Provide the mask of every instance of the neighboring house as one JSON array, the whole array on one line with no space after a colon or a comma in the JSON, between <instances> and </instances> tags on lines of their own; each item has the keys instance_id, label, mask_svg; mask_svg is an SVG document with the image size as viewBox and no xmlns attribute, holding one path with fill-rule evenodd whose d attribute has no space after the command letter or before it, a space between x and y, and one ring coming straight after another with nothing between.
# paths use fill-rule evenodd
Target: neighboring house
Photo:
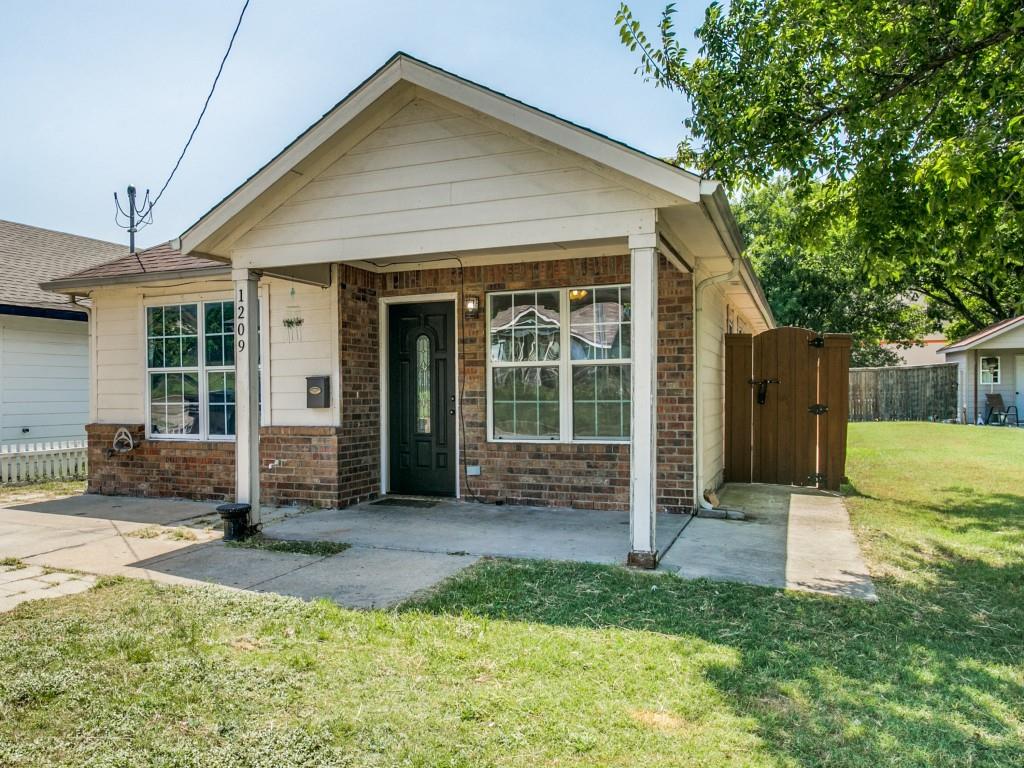
<instances>
[{"instance_id":1,"label":"neighboring house","mask_svg":"<svg viewBox=\"0 0 1024 768\"><path fill-rule=\"evenodd\" d=\"M1016 405L1018 413L1024 413L1024 315L996 323L943 348L946 361L958 364L958 382L961 404L961 421L973 423L988 416L987 394L1000 394L1005 406Z\"/></svg>"},{"instance_id":2,"label":"neighboring house","mask_svg":"<svg viewBox=\"0 0 1024 768\"><path fill-rule=\"evenodd\" d=\"M116 258L127 252L126 247L112 243L0 220L0 435L0 444L55 441L84 438L88 418L89 364L87 309L72 302L70 298L45 291L39 287L39 282Z\"/></svg>"},{"instance_id":3,"label":"neighboring house","mask_svg":"<svg viewBox=\"0 0 1024 768\"><path fill-rule=\"evenodd\" d=\"M946 362L943 348L949 343L944 334L940 333L931 333L917 341L909 347L904 347L891 343L883 343L882 347L893 351L901 358L898 365L905 366L935 365Z\"/></svg>"},{"instance_id":4,"label":"neighboring house","mask_svg":"<svg viewBox=\"0 0 1024 768\"><path fill-rule=\"evenodd\" d=\"M720 185L400 53L172 243L49 283L48 289L90 298L94 306L95 384L90 427L90 491L238 500L272 502L344 506L385 493L447 495L501 502L631 510L631 562L654 564L654 511L688 511L723 480L723 334L766 330L774 323L758 281L741 254L740 236ZM119 427L128 427L138 444L128 454L105 455Z\"/></svg>"}]
</instances>

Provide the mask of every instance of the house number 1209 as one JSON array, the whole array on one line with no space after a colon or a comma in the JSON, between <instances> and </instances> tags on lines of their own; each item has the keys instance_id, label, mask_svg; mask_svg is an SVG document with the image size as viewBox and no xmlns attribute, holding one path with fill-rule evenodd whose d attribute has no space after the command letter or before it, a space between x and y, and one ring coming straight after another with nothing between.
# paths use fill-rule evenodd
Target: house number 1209
<instances>
[{"instance_id":1,"label":"house number 1209","mask_svg":"<svg viewBox=\"0 0 1024 768\"><path fill-rule=\"evenodd\" d=\"M239 289L235 330L235 334L237 342L237 350L240 352L244 351L246 343L244 338L245 334L245 313L246 307L244 301L244 293L242 289Z\"/></svg>"}]
</instances>

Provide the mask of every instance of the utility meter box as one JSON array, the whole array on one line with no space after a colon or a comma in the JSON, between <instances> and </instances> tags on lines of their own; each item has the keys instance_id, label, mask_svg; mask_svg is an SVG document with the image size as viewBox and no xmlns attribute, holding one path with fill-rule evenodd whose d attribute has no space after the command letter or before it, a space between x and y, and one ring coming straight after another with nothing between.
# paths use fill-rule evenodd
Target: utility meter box
<instances>
[{"instance_id":1,"label":"utility meter box","mask_svg":"<svg viewBox=\"0 0 1024 768\"><path fill-rule=\"evenodd\" d=\"M326 408L330 406L330 376L311 376L306 378L306 396L307 400L306 405L307 408Z\"/></svg>"}]
</instances>

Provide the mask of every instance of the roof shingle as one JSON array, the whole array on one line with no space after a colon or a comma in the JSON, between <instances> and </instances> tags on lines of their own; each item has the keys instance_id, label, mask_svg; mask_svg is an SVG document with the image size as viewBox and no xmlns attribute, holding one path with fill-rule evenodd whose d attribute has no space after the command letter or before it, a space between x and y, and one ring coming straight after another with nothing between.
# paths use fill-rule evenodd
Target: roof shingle
<instances>
[{"instance_id":1,"label":"roof shingle","mask_svg":"<svg viewBox=\"0 0 1024 768\"><path fill-rule=\"evenodd\" d=\"M72 270L88 269L126 254L128 248L118 244L8 221L0 220L0 267L5 278L0 283L0 304L46 309L73 309L70 298L43 290L39 284L59 277Z\"/></svg>"},{"instance_id":2,"label":"roof shingle","mask_svg":"<svg viewBox=\"0 0 1024 768\"><path fill-rule=\"evenodd\" d=\"M181 254L180 249L175 248L168 242L140 251L133 255L126 253L115 260L93 266L70 274L66 274L58 279L70 281L83 280L97 280L105 278L120 278L137 275L195 269L228 268L224 262Z\"/></svg>"}]
</instances>

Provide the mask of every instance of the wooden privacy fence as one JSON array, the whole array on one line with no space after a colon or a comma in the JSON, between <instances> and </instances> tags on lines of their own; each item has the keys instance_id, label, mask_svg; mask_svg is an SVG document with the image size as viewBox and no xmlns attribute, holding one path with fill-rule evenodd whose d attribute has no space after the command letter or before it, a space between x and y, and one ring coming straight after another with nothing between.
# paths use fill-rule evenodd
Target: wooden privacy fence
<instances>
[{"instance_id":1,"label":"wooden privacy fence","mask_svg":"<svg viewBox=\"0 0 1024 768\"><path fill-rule=\"evenodd\" d=\"M957 419L958 383L957 364L947 363L923 366L856 368L849 371L849 417L851 421L943 421Z\"/></svg>"},{"instance_id":2,"label":"wooden privacy fence","mask_svg":"<svg viewBox=\"0 0 1024 768\"><path fill-rule=\"evenodd\" d=\"M726 334L725 451L725 476L729 482L754 482L819 487L838 490L845 472L850 336L837 334L821 335L803 328L783 327L757 334Z\"/></svg>"},{"instance_id":3,"label":"wooden privacy fence","mask_svg":"<svg viewBox=\"0 0 1024 768\"><path fill-rule=\"evenodd\" d=\"M17 444L0 446L0 483L11 483L50 479L60 479L83 478L87 475L87 440L81 440Z\"/></svg>"}]
</instances>

